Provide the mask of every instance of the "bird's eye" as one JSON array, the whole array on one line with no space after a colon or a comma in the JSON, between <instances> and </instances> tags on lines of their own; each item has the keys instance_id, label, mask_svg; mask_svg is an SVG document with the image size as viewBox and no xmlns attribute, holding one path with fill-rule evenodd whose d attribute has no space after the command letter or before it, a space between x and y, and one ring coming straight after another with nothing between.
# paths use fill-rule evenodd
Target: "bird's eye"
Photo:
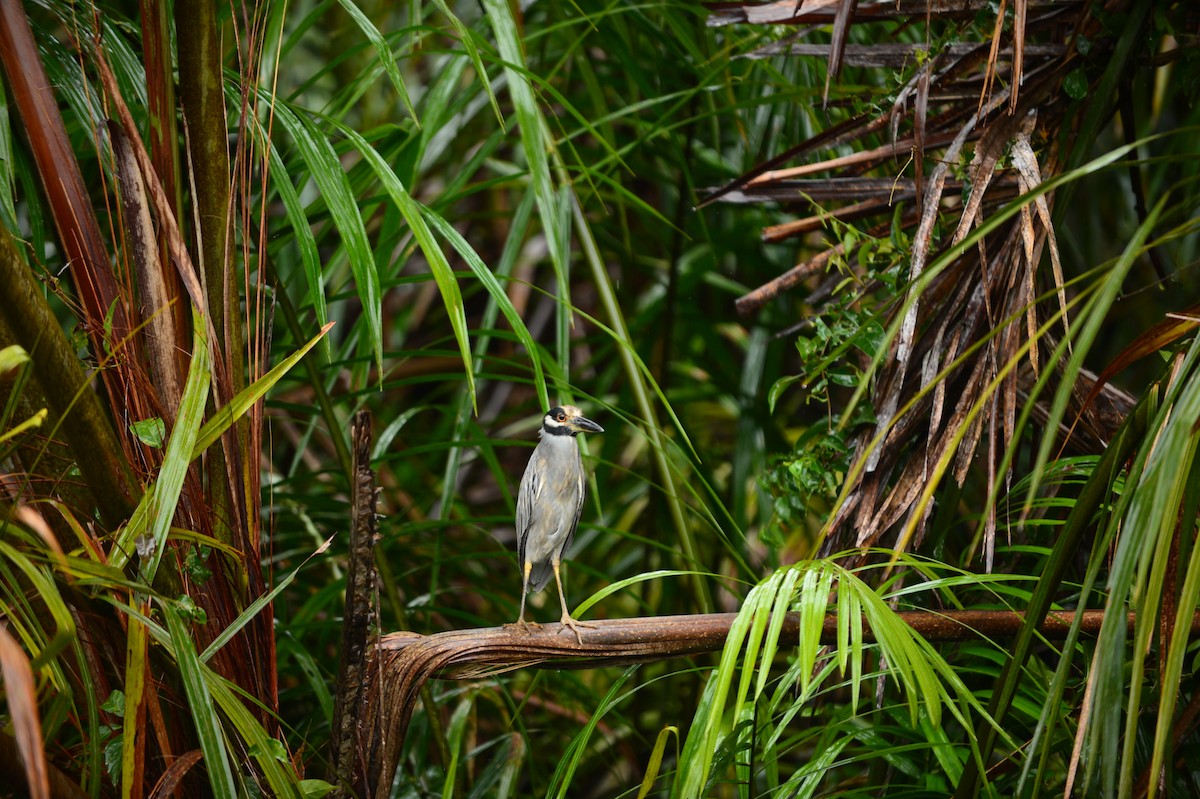
<instances>
[{"instance_id":1,"label":"bird's eye","mask_svg":"<svg viewBox=\"0 0 1200 799\"><path fill-rule=\"evenodd\" d=\"M556 420L559 422L564 422L566 418L565 412L559 411L556 416Z\"/></svg>"}]
</instances>

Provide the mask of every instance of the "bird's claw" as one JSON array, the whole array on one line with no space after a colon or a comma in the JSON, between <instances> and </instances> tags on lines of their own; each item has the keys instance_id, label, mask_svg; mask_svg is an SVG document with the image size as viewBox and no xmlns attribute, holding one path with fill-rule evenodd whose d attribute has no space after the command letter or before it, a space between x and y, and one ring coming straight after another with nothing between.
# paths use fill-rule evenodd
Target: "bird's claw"
<instances>
[{"instance_id":1,"label":"bird's claw","mask_svg":"<svg viewBox=\"0 0 1200 799\"><path fill-rule=\"evenodd\" d=\"M568 614L564 613L560 621L562 629L569 629L574 632L580 647L583 643L580 628L595 629L597 625L578 621L570 617Z\"/></svg>"},{"instance_id":2,"label":"bird's claw","mask_svg":"<svg viewBox=\"0 0 1200 799\"><path fill-rule=\"evenodd\" d=\"M516 629L523 633L527 634L531 633L533 629L541 629L542 625L535 621L526 621L522 619L514 622L503 625L503 629L510 630Z\"/></svg>"}]
</instances>

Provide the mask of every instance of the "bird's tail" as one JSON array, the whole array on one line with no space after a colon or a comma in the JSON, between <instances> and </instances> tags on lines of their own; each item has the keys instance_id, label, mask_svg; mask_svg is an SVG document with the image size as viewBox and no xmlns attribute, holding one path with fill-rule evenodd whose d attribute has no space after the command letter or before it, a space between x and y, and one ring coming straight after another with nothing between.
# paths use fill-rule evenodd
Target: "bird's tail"
<instances>
[{"instance_id":1,"label":"bird's tail","mask_svg":"<svg viewBox=\"0 0 1200 799\"><path fill-rule=\"evenodd\" d=\"M529 581L529 593L535 593L542 590L549 582L553 575L552 563L548 560L533 563Z\"/></svg>"}]
</instances>

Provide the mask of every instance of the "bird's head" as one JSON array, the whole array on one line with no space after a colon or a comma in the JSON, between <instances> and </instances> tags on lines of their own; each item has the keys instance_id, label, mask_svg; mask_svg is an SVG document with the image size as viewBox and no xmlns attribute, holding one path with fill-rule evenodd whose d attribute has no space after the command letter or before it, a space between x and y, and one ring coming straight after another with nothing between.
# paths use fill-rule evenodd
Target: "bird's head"
<instances>
[{"instance_id":1,"label":"bird's head","mask_svg":"<svg viewBox=\"0 0 1200 799\"><path fill-rule=\"evenodd\" d=\"M603 428L595 422L583 416L581 410L575 406L565 405L552 408L544 415L542 430L542 434L574 436L581 432L598 433L604 432Z\"/></svg>"}]
</instances>

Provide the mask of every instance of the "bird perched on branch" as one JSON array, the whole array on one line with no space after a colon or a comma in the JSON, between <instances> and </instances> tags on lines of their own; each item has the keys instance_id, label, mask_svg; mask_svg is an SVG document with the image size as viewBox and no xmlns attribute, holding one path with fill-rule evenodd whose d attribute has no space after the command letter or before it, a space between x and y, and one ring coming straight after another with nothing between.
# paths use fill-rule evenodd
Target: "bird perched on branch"
<instances>
[{"instance_id":1,"label":"bird perched on branch","mask_svg":"<svg viewBox=\"0 0 1200 799\"><path fill-rule=\"evenodd\" d=\"M530 459L520 483L516 509L516 527L519 562L522 574L522 593L518 625L525 627L524 612L527 593L541 591L554 576L562 609L561 624L575 632L578 642L582 644L580 627L590 627L571 618L563 591L560 572L562 556L574 534L585 499L585 474L576 436L581 432L603 433L603 427L583 416L578 407L566 405L550 409L543 418L539 442Z\"/></svg>"}]
</instances>

